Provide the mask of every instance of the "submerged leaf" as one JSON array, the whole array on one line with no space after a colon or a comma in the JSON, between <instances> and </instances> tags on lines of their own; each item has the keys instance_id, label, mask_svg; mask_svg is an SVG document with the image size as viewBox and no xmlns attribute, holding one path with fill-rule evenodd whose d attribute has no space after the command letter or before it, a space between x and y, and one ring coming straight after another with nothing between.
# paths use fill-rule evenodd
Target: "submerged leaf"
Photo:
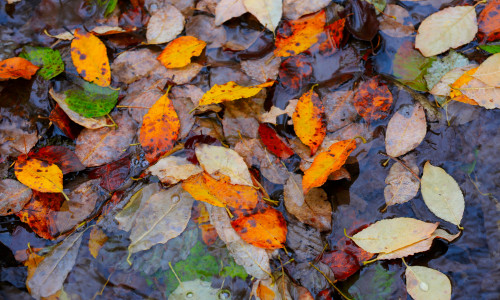
<instances>
[{"instance_id":1,"label":"submerged leaf","mask_svg":"<svg viewBox=\"0 0 500 300\"><path fill-rule=\"evenodd\" d=\"M393 101L393 97L386 84L380 81L380 76L376 76L360 84L354 98L354 105L359 115L365 119L368 122L388 118Z\"/></svg>"},{"instance_id":2,"label":"submerged leaf","mask_svg":"<svg viewBox=\"0 0 500 300\"><path fill-rule=\"evenodd\" d=\"M61 56L58 50L54 50L50 48L41 47L37 47L25 46L22 52L19 56L28 60L34 64L41 67L41 68L38 72L39 75L46 80L49 80L55 77L64 71L64 64L62 60Z\"/></svg>"},{"instance_id":3,"label":"submerged leaf","mask_svg":"<svg viewBox=\"0 0 500 300\"><path fill-rule=\"evenodd\" d=\"M384 190L385 201L387 206L404 203L414 198L418 192L420 185L419 180L409 171L399 163L395 163L391 168L385 180L386 186ZM419 169L416 164L415 157L409 157L404 159L406 164L415 174L419 174Z\"/></svg>"},{"instance_id":4,"label":"submerged leaf","mask_svg":"<svg viewBox=\"0 0 500 300\"><path fill-rule=\"evenodd\" d=\"M491 42L500 39L500 0L492 0L487 2L485 7L481 12L478 19L478 25L479 31L478 35L480 42L489 41Z\"/></svg>"}]
</instances>

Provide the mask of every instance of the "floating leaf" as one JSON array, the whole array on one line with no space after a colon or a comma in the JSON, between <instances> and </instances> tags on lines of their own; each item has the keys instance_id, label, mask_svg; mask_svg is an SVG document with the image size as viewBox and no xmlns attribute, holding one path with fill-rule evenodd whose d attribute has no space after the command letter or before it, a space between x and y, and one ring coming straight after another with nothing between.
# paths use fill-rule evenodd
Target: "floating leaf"
<instances>
[{"instance_id":1,"label":"floating leaf","mask_svg":"<svg viewBox=\"0 0 500 300\"><path fill-rule=\"evenodd\" d=\"M28 187L17 181L12 179L4 179L0 181L0 216L3 216L17 213L22 210L26 203L30 201L32 194L32 190Z\"/></svg>"},{"instance_id":2,"label":"floating leaf","mask_svg":"<svg viewBox=\"0 0 500 300\"><path fill-rule=\"evenodd\" d=\"M48 163L48 162L32 158L28 158L24 156L20 156L15 164L14 171L16 176L19 181L34 190L49 193L59 193L63 191L63 174L60 168L56 164Z\"/></svg>"},{"instance_id":3,"label":"floating leaf","mask_svg":"<svg viewBox=\"0 0 500 300\"><path fill-rule=\"evenodd\" d=\"M172 102L168 97L167 93L157 100L155 104L149 109L147 114L144 116L140 134L139 140L146 154L146 158L150 164L154 163L162 156L172 150L179 134L180 128L180 121Z\"/></svg>"},{"instance_id":4,"label":"floating leaf","mask_svg":"<svg viewBox=\"0 0 500 300\"><path fill-rule=\"evenodd\" d=\"M404 203L414 198L418 192L420 185L419 180L409 171L399 163L395 163L391 168L385 180L386 185L384 192L385 201L387 206ZM405 157L404 161L409 168L416 174L419 174L419 169L416 164L415 157Z\"/></svg>"},{"instance_id":5,"label":"floating leaf","mask_svg":"<svg viewBox=\"0 0 500 300\"><path fill-rule=\"evenodd\" d=\"M474 6L457 6L446 8L435 13L426 18L420 25L415 41L415 48L419 49L424 56L428 57L436 55L444 52L451 48L456 48L468 43L473 40L478 30L475 8Z\"/></svg>"},{"instance_id":6,"label":"floating leaf","mask_svg":"<svg viewBox=\"0 0 500 300\"><path fill-rule=\"evenodd\" d=\"M243 0L243 3L247 11L253 15L258 19L261 24L271 31L274 32L281 19L282 13L282 0Z\"/></svg>"},{"instance_id":7,"label":"floating leaf","mask_svg":"<svg viewBox=\"0 0 500 300\"><path fill-rule=\"evenodd\" d=\"M98 85L86 82L84 82L80 89L72 89L65 92L66 97L65 101L70 109L87 118L101 117L107 115L115 106L118 100L119 90L108 88L110 87L102 87Z\"/></svg>"},{"instance_id":8,"label":"floating leaf","mask_svg":"<svg viewBox=\"0 0 500 300\"><path fill-rule=\"evenodd\" d=\"M367 122L384 119L389 115L393 100L393 97L386 84L382 83L379 76L375 76L369 80L360 84L354 98L354 105L359 115L364 118Z\"/></svg>"},{"instance_id":9,"label":"floating leaf","mask_svg":"<svg viewBox=\"0 0 500 300\"><path fill-rule=\"evenodd\" d=\"M416 219L408 218L396 218L392 219L386 219L376 222L353 236L352 239L359 247L371 253L388 253L416 243L425 239L429 238L436 229L439 223L427 223Z\"/></svg>"},{"instance_id":10,"label":"floating leaf","mask_svg":"<svg viewBox=\"0 0 500 300\"><path fill-rule=\"evenodd\" d=\"M460 226L465 206L464 198L459 186L455 180L441 168L433 166L428 162L425 163L421 183L421 190L424 201L429 209L437 216L445 220L458 226Z\"/></svg>"},{"instance_id":11,"label":"floating leaf","mask_svg":"<svg viewBox=\"0 0 500 300\"><path fill-rule=\"evenodd\" d=\"M160 44L168 42L172 40L183 31L185 21L184 17L181 13L176 7L167 4L153 13L149 21L147 26L146 37L149 44Z\"/></svg>"},{"instance_id":12,"label":"floating leaf","mask_svg":"<svg viewBox=\"0 0 500 300\"><path fill-rule=\"evenodd\" d=\"M311 156L314 155L319 146L321 145L326 134L326 130L325 113L323 104L317 93L316 94L311 87L311 90L302 95L299 100L295 109L295 111L292 117L295 133L300 140L311 149Z\"/></svg>"},{"instance_id":13,"label":"floating leaf","mask_svg":"<svg viewBox=\"0 0 500 300\"><path fill-rule=\"evenodd\" d=\"M429 299L438 300L450 300L452 287L449 278L441 272L430 268L419 266L407 266L405 274L407 291L414 300L425 300Z\"/></svg>"},{"instance_id":14,"label":"floating leaf","mask_svg":"<svg viewBox=\"0 0 500 300\"><path fill-rule=\"evenodd\" d=\"M472 76L477 79L483 82L487 85L493 87L500 87L500 52L489 57L480 65L476 71Z\"/></svg>"},{"instance_id":15,"label":"floating leaf","mask_svg":"<svg viewBox=\"0 0 500 300\"><path fill-rule=\"evenodd\" d=\"M313 53L317 52L324 56L328 56L332 55L341 47L341 43L344 37L345 17L325 26L324 32L320 34L318 38L318 42L311 47L309 51Z\"/></svg>"},{"instance_id":16,"label":"floating leaf","mask_svg":"<svg viewBox=\"0 0 500 300\"><path fill-rule=\"evenodd\" d=\"M191 63L191 58L194 56L199 56L205 47L207 43L192 36L182 36L169 43L158 57L157 59L167 68L181 68L186 66Z\"/></svg>"},{"instance_id":17,"label":"floating leaf","mask_svg":"<svg viewBox=\"0 0 500 300\"><path fill-rule=\"evenodd\" d=\"M495 41L500 39L500 0L491 0L486 3L486 5L479 15L478 22L479 31L478 36L481 41Z\"/></svg>"},{"instance_id":18,"label":"floating leaf","mask_svg":"<svg viewBox=\"0 0 500 300\"><path fill-rule=\"evenodd\" d=\"M395 54L393 64L393 75L402 83L409 86L415 90L424 92L428 90L424 76L427 70L435 59L433 58L426 58L417 50L415 50L411 41L405 41L400 47Z\"/></svg>"},{"instance_id":19,"label":"floating leaf","mask_svg":"<svg viewBox=\"0 0 500 300\"><path fill-rule=\"evenodd\" d=\"M165 184L175 184L179 182L187 179L192 176L203 172L203 169L198 166L193 164L183 157L173 156L169 156L161 159L154 165L149 167L148 170L152 175L158 176L161 182Z\"/></svg>"},{"instance_id":20,"label":"floating leaf","mask_svg":"<svg viewBox=\"0 0 500 300\"><path fill-rule=\"evenodd\" d=\"M108 236L98 227L93 227L90 233L88 246L91 254L94 258L97 258L99 251L106 242L108 240Z\"/></svg>"},{"instance_id":21,"label":"floating leaf","mask_svg":"<svg viewBox=\"0 0 500 300\"><path fill-rule=\"evenodd\" d=\"M345 12L347 21L346 28L355 38L366 41L371 41L375 36L379 30L379 22L377 18L376 12L374 8L371 4L366 1L356 0L347 2L345 8Z\"/></svg>"},{"instance_id":22,"label":"floating leaf","mask_svg":"<svg viewBox=\"0 0 500 300\"><path fill-rule=\"evenodd\" d=\"M293 150L286 144L282 140L271 126L263 123L259 125L258 132L263 143L273 154L277 156L281 159L286 159L294 154Z\"/></svg>"},{"instance_id":23,"label":"floating leaf","mask_svg":"<svg viewBox=\"0 0 500 300\"><path fill-rule=\"evenodd\" d=\"M263 88L272 86L274 83L274 81L267 82L259 85L247 87L241 86L234 82L235 81L230 81L225 84L221 85L215 84L210 90L206 92L200 100L198 104L200 106L212 104L216 104L228 101L231 101L243 98L247 98L252 97L259 93Z\"/></svg>"},{"instance_id":24,"label":"floating leaf","mask_svg":"<svg viewBox=\"0 0 500 300\"><path fill-rule=\"evenodd\" d=\"M304 176L302 182L302 188L305 195L311 188L320 186L324 184L331 173L339 169L342 167L350 154L356 147L356 141L353 139L349 140L341 141L332 144L327 150L318 154L315 158L311 166L304 172Z\"/></svg>"},{"instance_id":25,"label":"floating leaf","mask_svg":"<svg viewBox=\"0 0 500 300\"><path fill-rule=\"evenodd\" d=\"M326 15L324 10L322 10L315 15L308 16L292 21L285 21L278 31L276 35L274 55L280 57L294 56L310 48L313 44L317 42L319 34L323 32L326 20Z\"/></svg>"},{"instance_id":26,"label":"floating leaf","mask_svg":"<svg viewBox=\"0 0 500 300\"><path fill-rule=\"evenodd\" d=\"M106 47L99 39L91 33L84 33L81 29L77 29L74 34L75 38L71 41L71 58L79 74L87 81L92 82L101 87L106 87L110 85L111 75L108 57Z\"/></svg>"},{"instance_id":27,"label":"floating leaf","mask_svg":"<svg viewBox=\"0 0 500 300\"><path fill-rule=\"evenodd\" d=\"M480 45L479 48L481 48L483 50L493 54L500 53L500 45Z\"/></svg>"},{"instance_id":28,"label":"floating leaf","mask_svg":"<svg viewBox=\"0 0 500 300\"><path fill-rule=\"evenodd\" d=\"M32 63L42 68L37 72L43 79L49 80L55 77L64 71L64 64L62 60L61 56L58 50L54 50L50 48L25 46L23 50L19 56L28 60Z\"/></svg>"},{"instance_id":29,"label":"floating leaf","mask_svg":"<svg viewBox=\"0 0 500 300\"><path fill-rule=\"evenodd\" d=\"M93 179L100 178L100 186L105 189L111 192L117 190L125 181L128 177L131 165L130 157L126 156L111 163L104 165L93 170L88 174L89 178Z\"/></svg>"},{"instance_id":30,"label":"floating leaf","mask_svg":"<svg viewBox=\"0 0 500 300\"><path fill-rule=\"evenodd\" d=\"M0 81L11 79L15 79L19 78L30 79L37 71L40 68L29 61L23 58L19 57L12 57L14 58L9 58L0 62Z\"/></svg>"},{"instance_id":31,"label":"floating leaf","mask_svg":"<svg viewBox=\"0 0 500 300\"><path fill-rule=\"evenodd\" d=\"M212 288L211 283L206 281L201 281L200 279L196 279L191 281L185 281L181 282L177 288L168 296L168 299L175 300L183 300L187 297L194 299L218 299L220 296L220 289Z\"/></svg>"},{"instance_id":32,"label":"floating leaf","mask_svg":"<svg viewBox=\"0 0 500 300\"><path fill-rule=\"evenodd\" d=\"M393 116L387 126L385 144L387 154L391 156L396 157L403 155L416 148L423 140L426 134L427 126L424 109L418 102L413 105L403 105Z\"/></svg>"},{"instance_id":33,"label":"floating leaf","mask_svg":"<svg viewBox=\"0 0 500 300\"><path fill-rule=\"evenodd\" d=\"M29 157L32 158L42 160L52 164L56 164L62 170L63 174L67 174L72 172L76 172L84 170L85 168L80 161L74 152L67 148L62 146L47 146L37 150L35 153L30 153Z\"/></svg>"},{"instance_id":34,"label":"floating leaf","mask_svg":"<svg viewBox=\"0 0 500 300\"><path fill-rule=\"evenodd\" d=\"M219 26L232 18L238 17L242 15L247 12L247 10L244 5L242 0L222 0L217 3L215 10L215 26Z\"/></svg>"}]
</instances>

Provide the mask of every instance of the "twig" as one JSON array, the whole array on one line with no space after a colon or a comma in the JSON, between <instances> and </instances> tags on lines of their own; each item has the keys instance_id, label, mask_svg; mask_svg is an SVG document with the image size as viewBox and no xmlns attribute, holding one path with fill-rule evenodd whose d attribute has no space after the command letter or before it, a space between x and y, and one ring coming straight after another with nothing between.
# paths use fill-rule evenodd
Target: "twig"
<instances>
[{"instance_id":1,"label":"twig","mask_svg":"<svg viewBox=\"0 0 500 300\"><path fill-rule=\"evenodd\" d=\"M385 156L386 156L398 162L399 163L413 175L414 175L415 179L416 177L420 183L421 181L421 180L419 176L410 168L407 165L397 158L389 155L385 153L381 152L378 153Z\"/></svg>"}]
</instances>

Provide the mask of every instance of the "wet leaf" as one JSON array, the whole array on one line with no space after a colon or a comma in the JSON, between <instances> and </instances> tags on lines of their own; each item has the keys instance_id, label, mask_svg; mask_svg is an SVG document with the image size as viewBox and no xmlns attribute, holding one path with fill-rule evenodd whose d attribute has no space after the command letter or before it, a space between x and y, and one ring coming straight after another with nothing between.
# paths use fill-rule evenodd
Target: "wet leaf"
<instances>
[{"instance_id":1,"label":"wet leaf","mask_svg":"<svg viewBox=\"0 0 500 300\"><path fill-rule=\"evenodd\" d=\"M12 157L16 157L22 154L27 154L35 145L38 141L38 136L36 127L33 127L31 122L22 117L10 114L8 111L1 109L0 112L0 161L4 159L8 156Z\"/></svg>"},{"instance_id":2,"label":"wet leaf","mask_svg":"<svg viewBox=\"0 0 500 300\"><path fill-rule=\"evenodd\" d=\"M198 104L200 106L212 104L216 104L228 101L231 101L243 98L247 98L252 97L259 93L263 88L271 86L274 84L274 81L267 82L259 85L247 87L241 86L234 82L233 80L222 85L216 84L207 92L203 96L200 100Z\"/></svg>"},{"instance_id":3,"label":"wet leaf","mask_svg":"<svg viewBox=\"0 0 500 300\"><path fill-rule=\"evenodd\" d=\"M241 61L241 69L249 76L260 83L264 83L269 80L274 80L277 78L281 61L280 57L275 57L271 52L265 56L259 59L251 60L247 60Z\"/></svg>"},{"instance_id":4,"label":"wet leaf","mask_svg":"<svg viewBox=\"0 0 500 300\"><path fill-rule=\"evenodd\" d=\"M169 295L168 299L175 300L182 300L188 297L193 300L198 299L217 299L219 296L220 289L212 288L211 283L206 281L201 281L200 279L196 279L191 281L184 281Z\"/></svg>"},{"instance_id":5,"label":"wet leaf","mask_svg":"<svg viewBox=\"0 0 500 300\"><path fill-rule=\"evenodd\" d=\"M477 67L469 70L462 74L455 82L450 85L450 98L455 101L466 103L472 105L479 105L475 100L470 98L466 95L462 93L463 92L459 89L463 86L467 86L472 80L477 84L484 87L485 84L473 78L472 75L477 71ZM484 95L483 96L487 95L487 91Z\"/></svg>"},{"instance_id":6,"label":"wet leaf","mask_svg":"<svg viewBox=\"0 0 500 300\"><path fill-rule=\"evenodd\" d=\"M418 91L427 91L428 89L424 76L430 65L434 59L424 57L419 51L414 49L412 42L408 41L402 44L395 54L393 64L393 75L402 83Z\"/></svg>"},{"instance_id":7,"label":"wet leaf","mask_svg":"<svg viewBox=\"0 0 500 300\"><path fill-rule=\"evenodd\" d=\"M204 144L200 144L196 149L196 156L202 168L208 173L212 175L216 174L218 172L229 177L232 184L253 186L251 177L248 168L243 159L238 153L231 149L219 146L215 146Z\"/></svg>"},{"instance_id":8,"label":"wet leaf","mask_svg":"<svg viewBox=\"0 0 500 300\"><path fill-rule=\"evenodd\" d=\"M309 1L295 0L283 0L283 14L286 19L294 20L304 15L319 11L320 10L327 6L331 2L328 0L313 0Z\"/></svg>"},{"instance_id":9,"label":"wet leaf","mask_svg":"<svg viewBox=\"0 0 500 300\"><path fill-rule=\"evenodd\" d=\"M64 64L62 60L61 56L58 50L54 50L50 48L41 47L37 47L25 46L22 52L19 56L28 60L35 65L41 67L41 68L38 72L39 75L46 80L49 80L55 77L64 71Z\"/></svg>"},{"instance_id":10,"label":"wet leaf","mask_svg":"<svg viewBox=\"0 0 500 300\"><path fill-rule=\"evenodd\" d=\"M292 118L296 135L301 141L311 149L311 156L315 154L317 149L321 144L326 134L325 110L322 102L317 93L311 87L311 90L302 95L299 100Z\"/></svg>"},{"instance_id":11,"label":"wet leaf","mask_svg":"<svg viewBox=\"0 0 500 300\"><path fill-rule=\"evenodd\" d=\"M376 13L374 6L366 1L357 0L353 0L348 2L345 8L346 13L347 17L346 28L352 35L358 39L367 41L371 41L375 36L379 29L379 22L377 18Z\"/></svg>"},{"instance_id":12,"label":"wet leaf","mask_svg":"<svg viewBox=\"0 0 500 300\"><path fill-rule=\"evenodd\" d=\"M160 44L165 43L171 41L179 34L183 31L185 21L183 16L176 7L171 5L167 5L154 12L151 17L147 26L146 37L149 44Z\"/></svg>"},{"instance_id":13,"label":"wet leaf","mask_svg":"<svg viewBox=\"0 0 500 300\"><path fill-rule=\"evenodd\" d=\"M344 127L349 124L354 122L357 117L357 112L353 104L354 92L352 91L334 91L336 92L329 93L324 96L323 101L325 107L327 122L327 132L334 132Z\"/></svg>"},{"instance_id":14,"label":"wet leaf","mask_svg":"<svg viewBox=\"0 0 500 300\"><path fill-rule=\"evenodd\" d=\"M242 0L222 0L217 3L215 10L215 25L218 26L222 25L225 22L233 18L238 17L247 12L247 10L244 5Z\"/></svg>"},{"instance_id":15,"label":"wet leaf","mask_svg":"<svg viewBox=\"0 0 500 300\"><path fill-rule=\"evenodd\" d=\"M350 276L354 274L360 269L360 265L355 257L349 253L339 250L335 250L333 251L327 252L322 255L321 262L329 266L332 270L336 280L343 281L350 277Z\"/></svg>"},{"instance_id":16,"label":"wet leaf","mask_svg":"<svg viewBox=\"0 0 500 300\"><path fill-rule=\"evenodd\" d=\"M75 153L69 149L65 147L61 146L47 146L37 150L35 153L30 153L29 156L31 158L42 160L52 164L56 164L61 170L63 174L67 174L72 172L76 172L84 170L85 168L79 160Z\"/></svg>"},{"instance_id":17,"label":"wet leaf","mask_svg":"<svg viewBox=\"0 0 500 300\"><path fill-rule=\"evenodd\" d=\"M342 41L344 36L345 18L342 18L330 24L325 26L324 32L320 34L319 38L317 43L312 46L309 51L312 53L316 53L317 52L322 55L327 56L333 55L341 46Z\"/></svg>"},{"instance_id":18,"label":"wet leaf","mask_svg":"<svg viewBox=\"0 0 500 300\"><path fill-rule=\"evenodd\" d=\"M305 224L294 218L287 218L287 235L286 246L288 250L292 250L294 253L294 259L298 262L305 262L314 260L319 255L323 252L324 244L320 231L315 228Z\"/></svg>"},{"instance_id":19,"label":"wet leaf","mask_svg":"<svg viewBox=\"0 0 500 300\"><path fill-rule=\"evenodd\" d=\"M426 134L427 129L427 125L425 117L425 113L423 107L418 102L413 105L407 105L400 107L390 120L387 127L385 145L387 154L396 157L403 155L416 148L423 140Z\"/></svg>"},{"instance_id":20,"label":"wet leaf","mask_svg":"<svg viewBox=\"0 0 500 300\"><path fill-rule=\"evenodd\" d=\"M165 184L175 184L179 182L187 179L192 176L204 171L197 165L193 164L183 157L173 156L169 156L161 159L154 165L149 167L148 170L152 175L158 176L161 182Z\"/></svg>"},{"instance_id":21,"label":"wet leaf","mask_svg":"<svg viewBox=\"0 0 500 300\"><path fill-rule=\"evenodd\" d=\"M420 25L418 31L415 41L415 48L419 49L424 56L428 57L436 55L444 52L451 48L456 48L468 43L473 40L478 30L475 10L474 6L456 6L446 8L435 13L426 18Z\"/></svg>"},{"instance_id":22,"label":"wet leaf","mask_svg":"<svg viewBox=\"0 0 500 300\"><path fill-rule=\"evenodd\" d=\"M81 29L77 29L74 34L75 38L71 41L71 55L72 61L81 77L87 81L94 83L99 86L106 87L110 85L111 75L108 57L106 47L99 39L91 33L84 33Z\"/></svg>"},{"instance_id":23,"label":"wet leaf","mask_svg":"<svg viewBox=\"0 0 500 300\"><path fill-rule=\"evenodd\" d=\"M406 279L406 288L411 297L415 300L423 300L427 299L442 300L447 300L451 299L451 291L452 289L450 281L448 277L439 271L430 268L419 266L408 266L405 273Z\"/></svg>"},{"instance_id":24,"label":"wet leaf","mask_svg":"<svg viewBox=\"0 0 500 300\"><path fill-rule=\"evenodd\" d=\"M55 164L40 160L23 156L19 156L15 164L14 171L17 178L20 182L34 190L49 193L60 193L63 189L63 181L62 183L63 174L60 168Z\"/></svg>"},{"instance_id":25,"label":"wet leaf","mask_svg":"<svg viewBox=\"0 0 500 300\"><path fill-rule=\"evenodd\" d=\"M113 109L117 102L119 93L119 90L108 88L110 87L102 87L95 84L84 82L80 89L72 89L65 92L66 97L65 101L70 109L87 118L92 118L105 116Z\"/></svg>"},{"instance_id":26,"label":"wet leaf","mask_svg":"<svg viewBox=\"0 0 500 300\"><path fill-rule=\"evenodd\" d=\"M243 0L243 3L247 11L256 17L262 25L271 31L274 32L277 26L281 19L282 13L282 0Z\"/></svg>"},{"instance_id":27,"label":"wet leaf","mask_svg":"<svg viewBox=\"0 0 500 300\"><path fill-rule=\"evenodd\" d=\"M128 177L131 165L130 157L126 156L114 162L99 167L93 170L88 174L90 179L100 178L100 186L105 189L111 192L117 190L125 181Z\"/></svg>"},{"instance_id":28,"label":"wet leaf","mask_svg":"<svg viewBox=\"0 0 500 300\"><path fill-rule=\"evenodd\" d=\"M278 57L287 57L296 55L310 48L313 44L317 42L319 34L323 32L326 20L325 11L323 10L311 16L306 16L297 20L283 22L283 25L278 30L276 34L274 55Z\"/></svg>"},{"instance_id":29,"label":"wet leaf","mask_svg":"<svg viewBox=\"0 0 500 300\"><path fill-rule=\"evenodd\" d=\"M111 66L112 74L114 80L128 84L132 83L138 80L152 75L161 65L157 59L158 53L146 48L137 50L125 51L116 57Z\"/></svg>"},{"instance_id":30,"label":"wet leaf","mask_svg":"<svg viewBox=\"0 0 500 300\"><path fill-rule=\"evenodd\" d=\"M458 67L462 67L470 64L469 60L463 55L458 53L453 50L450 50L449 54L441 59L434 60L424 76L430 91L440 80L445 74L453 69Z\"/></svg>"},{"instance_id":31,"label":"wet leaf","mask_svg":"<svg viewBox=\"0 0 500 300\"><path fill-rule=\"evenodd\" d=\"M437 216L445 220L458 226L460 226L465 206L464 197L460 188L455 180L441 168L433 166L428 162L425 163L421 183L421 190L424 201L429 209Z\"/></svg>"},{"instance_id":32,"label":"wet leaf","mask_svg":"<svg viewBox=\"0 0 500 300\"><path fill-rule=\"evenodd\" d=\"M277 124L277 122L276 118L280 116L285 114L291 118L295 110L298 100L294 99L293 100L289 100L285 110L283 110L275 106L271 107L271 110L260 115L260 118L259 118L262 123L266 123Z\"/></svg>"},{"instance_id":33,"label":"wet leaf","mask_svg":"<svg viewBox=\"0 0 500 300\"><path fill-rule=\"evenodd\" d=\"M354 105L359 115L365 119L368 122L387 118L390 112L393 100L393 97L386 84L381 82L379 75L371 79L360 84L354 98Z\"/></svg>"},{"instance_id":34,"label":"wet leaf","mask_svg":"<svg viewBox=\"0 0 500 300\"><path fill-rule=\"evenodd\" d=\"M479 48L492 54L500 53L500 45L480 45Z\"/></svg>"},{"instance_id":35,"label":"wet leaf","mask_svg":"<svg viewBox=\"0 0 500 300\"><path fill-rule=\"evenodd\" d=\"M29 61L23 58L19 57L12 57L14 58L9 58L0 62L0 81L11 79L15 79L19 78L30 79L37 71L40 68Z\"/></svg>"},{"instance_id":36,"label":"wet leaf","mask_svg":"<svg viewBox=\"0 0 500 300\"><path fill-rule=\"evenodd\" d=\"M108 239L108 236L98 227L93 227L90 233L89 242L88 246L91 254L94 258L97 258L100 249L101 249Z\"/></svg>"},{"instance_id":37,"label":"wet leaf","mask_svg":"<svg viewBox=\"0 0 500 300\"><path fill-rule=\"evenodd\" d=\"M208 246L213 245L216 241L218 237L217 232L215 228L210 222L210 216L205 203L199 202L195 202L193 208L192 217L194 222L198 224L198 228L200 229L202 237L203 242Z\"/></svg>"},{"instance_id":38,"label":"wet leaf","mask_svg":"<svg viewBox=\"0 0 500 300\"><path fill-rule=\"evenodd\" d=\"M274 129L269 125L264 123L260 123L258 131L261 139L266 148L281 159L286 159L294 154L293 150L280 138Z\"/></svg>"},{"instance_id":39,"label":"wet leaf","mask_svg":"<svg viewBox=\"0 0 500 300\"><path fill-rule=\"evenodd\" d=\"M304 194L307 194L310 189L314 187L318 187L324 184L331 173L339 169L342 167L350 154L356 147L356 141L352 139L350 140L340 141L332 144L327 150L318 154L315 158L311 166L304 172L304 176L302 182L302 187Z\"/></svg>"},{"instance_id":40,"label":"wet leaf","mask_svg":"<svg viewBox=\"0 0 500 300\"><path fill-rule=\"evenodd\" d=\"M386 185L384 192L385 201L387 206L404 203L414 198L418 192L420 186L420 182L415 176L399 163L395 163L391 168L385 180ZM419 175L419 169L416 163L414 156L403 159L405 163L415 174Z\"/></svg>"},{"instance_id":41,"label":"wet leaf","mask_svg":"<svg viewBox=\"0 0 500 300\"><path fill-rule=\"evenodd\" d=\"M312 63L312 59L309 55L300 54L298 55L292 56L284 60L281 65L279 71L279 77L281 85L295 93L300 91L300 90L308 85L312 80L313 70Z\"/></svg>"},{"instance_id":42,"label":"wet leaf","mask_svg":"<svg viewBox=\"0 0 500 300\"><path fill-rule=\"evenodd\" d=\"M50 113L49 120L62 131L62 133L72 140L75 140L81 131L82 127L71 120L61 107L57 103L55 107ZM79 114L73 113L77 116Z\"/></svg>"},{"instance_id":43,"label":"wet leaf","mask_svg":"<svg viewBox=\"0 0 500 300\"><path fill-rule=\"evenodd\" d=\"M479 33L478 34L480 41L489 41L491 42L500 39L500 2L497 0L487 1L486 5L480 14L478 20Z\"/></svg>"},{"instance_id":44,"label":"wet leaf","mask_svg":"<svg viewBox=\"0 0 500 300\"><path fill-rule=\"evenodd\" d=\"M277 249L282 248L286 240L287 228L285 220L280 212L272 208L268 208L263 211L245 217L241 217L231 222L232 226L241 238L248 243L257 247L267 249Z\"/></svg>"},{"instance_id":45,"label":"wet leaf","mask_svg":"<svg viewBox=\"0 0 500 300\"><path fill-rule=\"evenodd\" d=\"M280 294L279 293L277 285L275 284L271 278L270 278L263 280L259 280L255 282L254 283L252 289L253 294L257 296L257 300L281 300L282 298Z\"/></svg>"},{"instance_id":46,"label":"wet leaf","mask_svg":"<svg viewBox=\"0 0 500 300\"><path fill-rule=\"evenodd\" d=\"M455 68L451 70L442 76L438 83L435 84L433 88L429 92L434 95L441 96L445 97L449 95L452 90L451 86L466 72L474 68L478 68L476 64L472 64L464 66ZM456 92L461 93L458 89Z\"/></svg>"},{"instance_id":47,"label":"wet leaf","mask_svg":"<svg viewBox=\"0 0 500 300\"><path fill-rule=\"evenodd\" d=\"M379 17L380 23L380 29L383 33L388 35L392 37L401 38L413 35L415 33L415 29L412 23L408 22L405 22L405 20L410 18L408 11L404 8L398 5L392 4L388 4L385 10L378 10L385 13ZM385 0L383 0L383 6L386 6Z\"/></svg>"},{"instance_id":48,"label":"wet leaf","mask_svg":"<svg viewBox=\"0 0 500 300\"><path fill-rule=\"evenodd\" d=\"M30 201L32 194L32 190L28 187L17 181L12 179L4 179L0 181L0 216L3 216L17 213L22 210L25 205Z\"/></svg>"},{"instance_id":49,"label":"wet leaf","mask_svg":"<svg viewBox=\"0 0 500 300\"><path fill-rule=\"evenodd\" d=\"M463 102L468 103L473 105L476 103L481 106L488 109L500 108L500 87L490 86L485 84L481 81L474 78L472 78L469 82L461 86L460 86L459 90L467 97L473 101L468 101L459 97L457 98L453 98L454 100ZM471 71L475 69L469 70Z\"/></svg>"},{"instance_id":50,"label":"wet leaf","mask_svg":"<svg viewBox=\"0 0 500 300\"><path fill-rule=\"evenodd\" d=\"M199 56L205 47L206 43L200 40L195 37L189 36L181 36L168 44L164 49L157 59L167 68L181 68L186 66L191 63L191 58L194 56Z\"/></svg>"},{"instance_id":51,"label":"wet leaf","mask_svg":"<svg viewBox=\"0 0 500 300\"><path fill-rule=\"evenodd\" d=\"M182 182L182 188L186 191L196 200L205 202L214 206L221 207L225 207L227 202L223 199L220 199L216 196L212 194L209 186L207 186L206 177L202 174L198 174L187 179Z\"/></svg>"},{"instance_id":52,"label":"wet leaf","mask_svg":"<svg viewBox=\"0 0 500 300\"><path fill-rule=\"evenodd\" d=\"M487 85L493 87L500 87L500 52L489 57L480 65L476 71L472 76L477 79L483 82Z\"/></svg>"},{"instance_id":53,"label":"wet leaf","mask_svg":"<svg viewBox=\"0 0 500 300\"><path fill-rule=\"evenodd\" d=\"M138 214L140 208L142 208L147 200L152 197L152 195L160 191L162 189L158 183L153 183L147 185L132 196L126 206L117 214L115 218L118 222L118 227L122 230L126 231L130 231L135 223L136 218Z\"/></svg>"},{"instance_id":54,"label":"wet leaf","mask_svg":"<svg viewBox=\"0 0 500 300\"><path fill-rule=\"evenodd\" d=\"M353 236L352 239L359 247L371 253L388 253L416 243L425 239L429 238L436 229L439 223L427 223L416 219L401 217L400 218L386 219L376 222Z\"/></svg>"}]
</instances>

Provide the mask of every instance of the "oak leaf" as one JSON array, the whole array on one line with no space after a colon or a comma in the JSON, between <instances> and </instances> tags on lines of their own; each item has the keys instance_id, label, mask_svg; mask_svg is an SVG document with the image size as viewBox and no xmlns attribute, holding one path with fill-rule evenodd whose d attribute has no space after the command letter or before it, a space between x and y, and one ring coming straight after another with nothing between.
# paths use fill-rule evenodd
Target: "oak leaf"
<instances>
[{"instance_id":1,"label":"oak leaf","mask_svg":"<svg viewBox=\"0 0 500 300\"><path fill-rule=\"evenodd\" d=\"M37 71L40 68L29 61L23 58L19 57L12 57L14 58L9 58L0 62L0 81L11 79L15 79L19 78L30 79Z\"/></svg>"},{"instance_id":2,"label":"oak leaf","mask_svg":"<svg viewBox=\"0 0 500 300\"><path fill-rule=\"evenodd\" d=\"M191 63L191 58L194 56L199 56L207 44L204 41L200 40L195 37L189 36L181 36L168 44L157 58L166 68L181 68L186 66Z\"/></svg>"}]
</instances>

